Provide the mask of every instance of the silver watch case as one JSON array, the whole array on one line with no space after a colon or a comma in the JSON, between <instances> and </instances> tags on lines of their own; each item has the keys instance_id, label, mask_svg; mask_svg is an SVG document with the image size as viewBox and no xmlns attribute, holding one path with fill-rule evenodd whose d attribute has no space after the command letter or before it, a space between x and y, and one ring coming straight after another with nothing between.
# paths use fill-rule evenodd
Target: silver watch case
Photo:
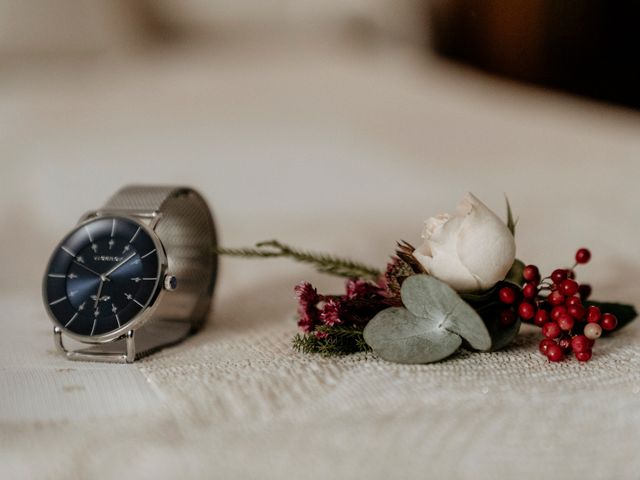
<instances>
[{"instance_id":1,"label":"silver watch case","mask_svg":"<svg viewBox=\"0 0 640 480\"><path fill-rule=\"evenodd\" d=\"M156 283L153 288L153 292L141 311L131 320L116 330L102 334L90 336L80 335L70 331L60 324L54 316L45 300L47 314L55 326L54 332L56 347L66 353L69 358L75 359L73 354L78 352L69 352L62 344L61 334L84 344L105 344L124 339L127 339L127 352L123 353L122 361L132 362L135 356L135 350L131 353L135 331L139 329L158 313L158 309L162 304L164 296L171 293L164 288L164 281L167 275L168 261L163 243L155 232L155 227L163 215L159 211L152 214L134 214L110 209L106 211L101 210L88 212L83 215L76 226L68 232L58 244L56 248L59 249L67 235L76 230L102 216L114 216L129 220L140 226L143 231L147 233L154 243L158 257L158 273ZM42 296L46 300L47 277L45 274L42 285ZM80 354L77 359L88 360L99 360L99 358L88 358L84 355ZM109 355L104 355L104 361L114 361Z\"/></svg>"}]
</instances>

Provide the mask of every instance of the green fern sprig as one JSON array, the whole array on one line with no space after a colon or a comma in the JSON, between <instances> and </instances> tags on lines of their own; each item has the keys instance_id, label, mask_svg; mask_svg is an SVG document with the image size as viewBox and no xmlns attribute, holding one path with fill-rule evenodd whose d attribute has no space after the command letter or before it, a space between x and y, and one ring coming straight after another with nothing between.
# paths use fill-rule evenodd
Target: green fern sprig
<instances>
[{"instance_id":1,"label":"green fern sprig","mask_svg":"<svg viewBox=\"0 0 640 480\"><path fill-rule=\"evenodd\" d=\"M371 350L364 340L363 335L363 330L358 328L334 326L332 327L324 326L320 326L315 331L327 334L324 338L320 338L315 335L315 332L306 334L297 334L293 340L293 347L295 350L305 354L314 353L325 356L344 355Z\"/></svg>"},{"instance_id":2,"label":"green fern sprig","mask_svg":"<svg viewBox=\"0 0 640 480\"><path fill-rule=\"evenodd\" d=\"M214 251L220 255L232 256L250 258L289 258L299 262L311 264L320 272L332 275L349 278L360 278L364 279L375 280L379 278L381 274L379 270L361 263L327 254L307 251L298 249L282 243L276 240L271 240L258 243L254 248L218 248Z\"/></svg>"}]
</instances>

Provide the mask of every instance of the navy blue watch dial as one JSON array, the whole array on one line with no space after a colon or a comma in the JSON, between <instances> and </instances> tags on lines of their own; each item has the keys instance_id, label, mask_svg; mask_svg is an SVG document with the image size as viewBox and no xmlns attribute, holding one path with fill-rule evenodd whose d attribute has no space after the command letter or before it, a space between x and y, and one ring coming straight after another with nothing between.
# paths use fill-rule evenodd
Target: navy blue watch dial
<instances>
[{"instance_id":1,"label":"navy blue watch dial","mask_svg":"<svg viewBox=\"0 0 640 480\"><path fill-rule=\"evenodd\" d=\"M103 335L119 329L135 318L153 299L158 290L160 271L159 255L152 239L142 227L132 220L121 217L100 217L81 226L69 234L52 255L45 277L44 291L49 311L56 322L67 331L84 336Z\"/></svg>"}]
</instances>

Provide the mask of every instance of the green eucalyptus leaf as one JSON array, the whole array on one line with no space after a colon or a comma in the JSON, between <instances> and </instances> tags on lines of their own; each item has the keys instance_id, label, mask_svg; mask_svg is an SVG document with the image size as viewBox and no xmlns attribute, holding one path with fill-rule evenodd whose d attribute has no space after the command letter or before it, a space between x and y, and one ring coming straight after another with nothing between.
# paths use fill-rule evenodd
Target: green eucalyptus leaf
<instances>
[{"instance_id":1,"label":"green eucalyptus leaf","mask_svg":"<svg viewBox=\"0 0 640 480\"><path fill-rule=\"evenodd\" d=\"M491 346L491 338L481 318L471 306L467 303L447 284L428 275L415 275L405 280L401 289L401 296L403 303L410 312L419 317L436 319L440 327L459 335L467 341L476 350L489 350Z\"/></svg>"},{"instance_id":2,"label":"green eucalyptus leaf","mask_svg":"<svg viewBox=\"0 0 640 480\"><path fill-rule=\"evenodd\" d=\"M401 297L405 307L392 307L378 313L366 326L363 333L365 342L379 355L386 360L403 363L427 363L437 361L449 356L459 348L463 338L473 348L480 350L490 350L492 343L491 337L482 319L474 309L467 303L448 285L428 275L418 274L407 278L402 284Z\"/></svg>"},{"instance_id":3,"label":"green eucalyptus leaf","mask_svg":"<svg viewBox=\"0 0 640 480\"><path fill-rule=\"evenodd\" d=\"M365 342L382 358L388 361L413 364L429 363L441 360L453 354L459 347L462 341L459 336L438 326L439 319L433 316L429 317L419 317L402 307L391 307L380 312L368 323L363 332Z\"/></svg>"}]
</instances>

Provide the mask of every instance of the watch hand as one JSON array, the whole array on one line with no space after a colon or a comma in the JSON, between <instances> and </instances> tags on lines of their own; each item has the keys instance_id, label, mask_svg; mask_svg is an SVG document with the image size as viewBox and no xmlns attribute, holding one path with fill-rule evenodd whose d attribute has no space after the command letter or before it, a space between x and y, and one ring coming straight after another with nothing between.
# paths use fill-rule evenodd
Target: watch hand
<instances>
[{"instance_id":1,"label":"watch hand","mask_svg":"<svg viewBox=\"0 0 640 480\"><path fill-rule=\"evenodd\" d=\"M101 279L96 297L95 301L94 302L94 311L97 307L101 296L102 289L104 284L104 281Z\"/></svg>"},{"instance_id":2,"label":"watch hand","mask_svg":"<svg viewBox=\"0 0 640 480\"><path fill-rule=\"evenodd\" d=\"M114 272L125 264L135 256L136 256L136 252L134 252L127 257L119 263L117 264L108 271L101 276L105 278L106 278Z\"/></svg>"},{"instance_id":3,"label":"watch hand","mask_svg":"<svg viewBox=\"0 0 640 480\"><path fill-rule=\"evenodd\" d=\"M72 262L90 272L94 274L99 277L101 277L103 276L99 273L90 268L83 264L79 262L74 259Z\"/></svg>"}]
</instances>

